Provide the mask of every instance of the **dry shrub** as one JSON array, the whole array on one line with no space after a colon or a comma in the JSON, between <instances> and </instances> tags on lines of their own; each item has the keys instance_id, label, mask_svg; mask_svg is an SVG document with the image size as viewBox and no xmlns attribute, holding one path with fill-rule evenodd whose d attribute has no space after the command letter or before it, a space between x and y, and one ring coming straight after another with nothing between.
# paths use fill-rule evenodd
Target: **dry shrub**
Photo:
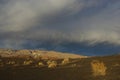
<instances>
[{"instance_id":1,"label":"dry shrub","mask_svg":"<svg viewBox=\"0 0 120 80\"><path fill-rule=\"evenodd\" d=\"M48 60L47 63L48 65L51 64L52 61Z\"/></svg>"},{"instance_id":2,"label":"dry shrub","mask_svg":"<svg viewBox=\"0 0 120 80\"><path fill-rule=\"evenodd\" d=\"M65 58L62 62L62 65L68 64L70 62L69 58Z\"/></svg>"},{"instance_id":3,"label":"dry shrub","mask_svg":"<svg viewBox=\"0 0 120 80\"><path fill-rule=\"evenodd\" d=\"M25 65L29 65L33 63L33 61L29 60L28 61L24 61L23 64Z\"/></svg>"},{"instance_id":4,"label":"dry shrub","mask_svg":"<svg viewBox=\"0 0 120 80\"><path fill-rule=\"evenodd\" d=\"M10 62L6 63L12 65L15 64L15 61L9 61Z\"/></svg>"},{"instance_id":5,"label":"dry shrub","mask_svg":"<svg viewBox=\"0 0 120 80\"><path fill-rule=\"evenodd\" d=\"M49 61L48 68L53 68L57 67L57 62L55 61L51 61L50 63Z\"/></svg>"},{"instance_id":6,"label":"dry shrub","mask_svg":"<svg viewBox=\"0 0 120 80\"><path fill-rule=\"evenodd\" d=\"M105 76L106 74L106 70L107 68L104 64L104 63L97 60L93 60L91 63L92 68L93 72L93 75L96 76Z\"/></svg>"},{"instance_id":7,"label":"dry shrub","mask_svg":"<svg viewBox=\"0 0 120 80\"><path fill-rule=\"evenodd\" d=\"M40 63L39 61L38 66L44 66L44 65L41 61Z\"/></svg>"}]
</instances>

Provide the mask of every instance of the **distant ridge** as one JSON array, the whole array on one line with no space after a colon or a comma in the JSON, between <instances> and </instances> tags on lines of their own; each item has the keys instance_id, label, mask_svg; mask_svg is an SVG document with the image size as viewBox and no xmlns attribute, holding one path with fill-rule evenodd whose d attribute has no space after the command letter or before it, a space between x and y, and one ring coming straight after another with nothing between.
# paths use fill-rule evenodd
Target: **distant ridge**
<instances>
[{"instance_id":1,"label":"distant ridge","mask_svg":"<svg viewBox=\"0 0 120 80\"><path fill-rule=\"evenodd\" d=\"M19 50L5 49L0 49L0 56L5 57L23 57L21 58L27 57L40 58L40 57L44 59L57 59L70 58L87 58L87 56L77 55L78 54L65 53L53 51L37 50Z\"/></svg>"}]
</instances>

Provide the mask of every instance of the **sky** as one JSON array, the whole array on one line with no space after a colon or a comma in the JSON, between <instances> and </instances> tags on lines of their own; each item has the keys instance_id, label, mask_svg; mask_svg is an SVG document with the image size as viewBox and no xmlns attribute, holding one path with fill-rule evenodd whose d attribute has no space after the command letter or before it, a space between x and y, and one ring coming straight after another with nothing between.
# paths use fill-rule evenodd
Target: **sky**
<instances>
[{"instance_id":1,"label":"sky","mask_svg":"<svg viewBox=\"0 0 120 80\"><path fill-rule=\"evenodd\" d=\"M78 53L84 55L102 55L118 53L120 52L120 4L120 0L0 0L0 48L24 49L37 49L54 50L58 51L74 53Z\"/></svg>"}]
</instances>

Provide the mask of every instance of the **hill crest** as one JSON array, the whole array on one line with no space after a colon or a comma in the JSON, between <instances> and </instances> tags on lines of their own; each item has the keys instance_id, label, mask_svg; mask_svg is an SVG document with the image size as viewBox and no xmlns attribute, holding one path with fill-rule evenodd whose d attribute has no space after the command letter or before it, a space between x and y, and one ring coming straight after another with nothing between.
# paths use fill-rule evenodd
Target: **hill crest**
<instances>
[{"instance_id":1,"label":"hill crest","mask_svg":"<svg viewBox=\"0 0 120 80\"><path fill-rule=\"evenodd\" d=\"M5 49L0 49L0 56L5 57L24 57L22 58L27 57L39 58L40 57L44 59L49 59L50 58L57 59L70 58L87 58L87 56L77 55L78 54L65 53L53 51L37 50L19 50Z\"/></svg>"}]
</instances>

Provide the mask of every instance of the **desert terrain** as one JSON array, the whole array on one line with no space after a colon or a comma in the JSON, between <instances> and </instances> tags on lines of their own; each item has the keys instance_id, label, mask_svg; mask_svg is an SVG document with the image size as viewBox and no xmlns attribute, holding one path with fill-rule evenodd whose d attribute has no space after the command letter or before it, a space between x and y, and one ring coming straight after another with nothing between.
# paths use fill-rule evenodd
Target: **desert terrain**
<instances>
[{"instance_id":1,"label":"desert terrain","mask_svg":"<svg viewBox=\"0 0 120 80\"><path fill-rule=\"evenodd\" d=\"M92 57L82 56L74 54L64 53L52 51L31 50L5 50L1 49L0 52L0 80L120 80L120 55L102 56L96 56ZM37 55L38 54L40 55Z\"/></svg>"}]
</instances>

